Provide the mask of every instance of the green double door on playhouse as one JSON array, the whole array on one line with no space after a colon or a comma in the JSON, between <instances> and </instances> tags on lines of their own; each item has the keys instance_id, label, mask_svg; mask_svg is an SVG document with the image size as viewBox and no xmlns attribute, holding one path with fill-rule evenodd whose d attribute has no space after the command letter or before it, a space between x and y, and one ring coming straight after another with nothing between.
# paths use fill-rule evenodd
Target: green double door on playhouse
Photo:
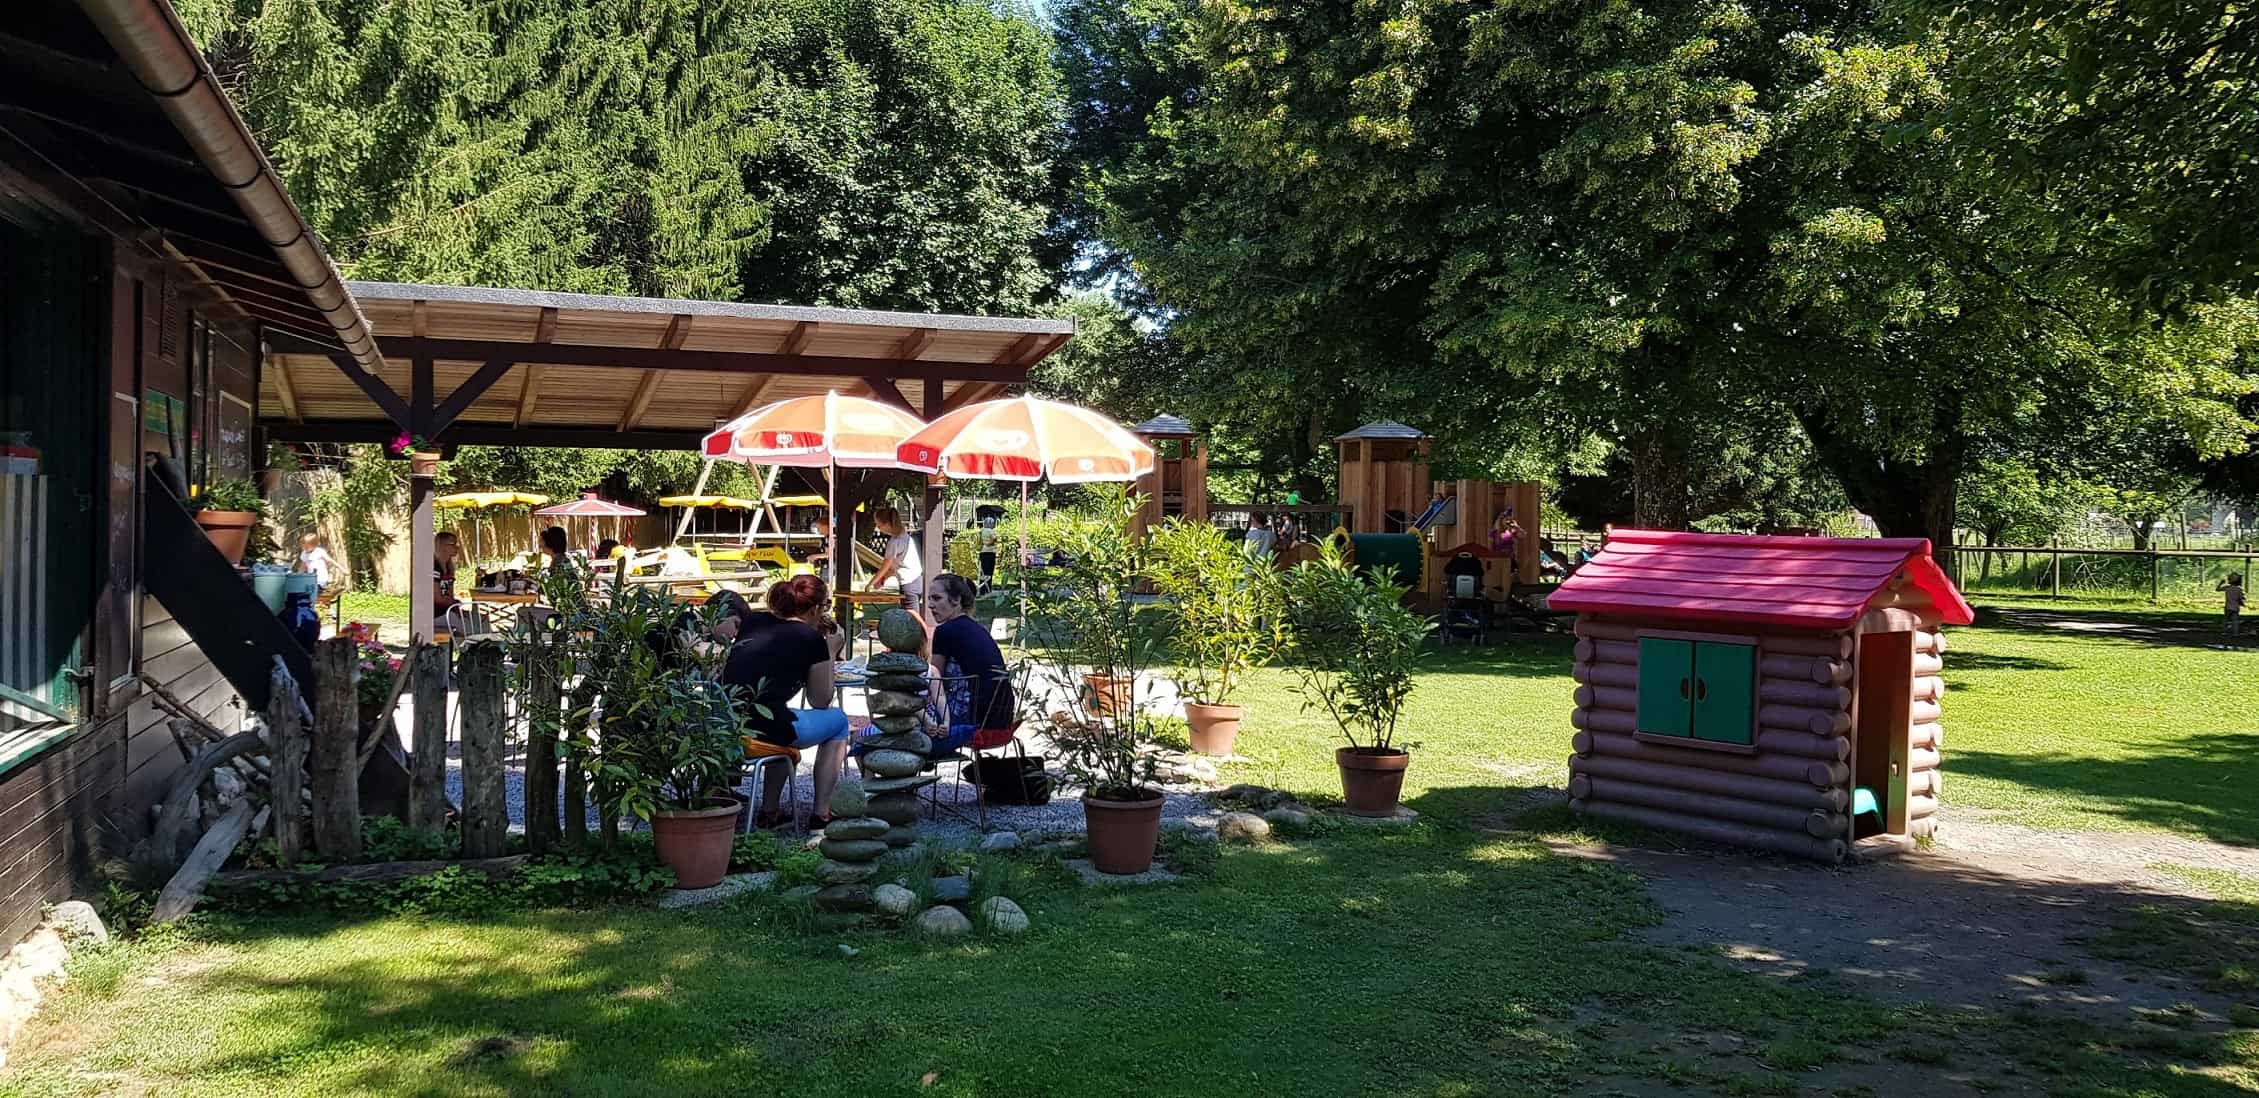
<instances>
[{"instance_id":1,"label":"green double door on playhouse","mask_svg":"<svg viewBox=\"0 0 2259 1098\"><path fill-rule=\"evenodd\" d=\"M1752 743L1755 711L1756 648L1753 644L1651 637L1638 641L1637 729L1642 733L1745 746Z\"/></svg>"}]
</instances>

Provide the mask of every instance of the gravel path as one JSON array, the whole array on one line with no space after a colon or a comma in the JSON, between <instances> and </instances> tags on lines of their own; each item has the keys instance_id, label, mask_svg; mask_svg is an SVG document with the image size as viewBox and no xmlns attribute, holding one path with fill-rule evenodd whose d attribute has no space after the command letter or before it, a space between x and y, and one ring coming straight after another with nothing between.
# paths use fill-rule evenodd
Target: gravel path
<instances>
[{"instance_id":1,"label":"gravel path","mask_svg":"<svg viewBox=\"0 0 2259 1098\"><path fill-rule=\"evenodd\" d=\"M988 831L1057 832L1081 833L1085 827L1079 787L1070 786L1055 763L1049 769L1055 786L1051 800L1042 806L991 806L988 811ZM921 829L931 837L972 841L981 833L976 821L972 784L956 789L955 767L945 767L937 787L943 810L919 820ZM1182 826L1212 832L1221 813L1210 805L1205 784L1181 783L1165 786L1164 826ZM505 784L512 831L522 831L524 823L524 763L521 745L513 744L506 755ZM1171 682L1140 678L1138 700L1152 712L1181 716L1182 704ZM1067 688L1054 679L1041 678L1029 684L1027 712L1040 713L1058 704ZM447 770L447 794L452 804L462 804L462 777L459 741L451 739ZM814 804L812 769L804 765L795 772L794 783L800 811L804 816ZM1020 737L1030 754L1055 758L1059 753L1045 734L1024 731ZM413 722L413 698L404 695L395 714L404 752ZM853 719L868 718L860 691L848 691L842 703ZM741 789L749 794L757 791L758 782L750 776ZM949 810L953 793L959 798L956 807L962 818ZM598 821L593 805L587 815L592 828Z\"/></svg>"}]
</instances>

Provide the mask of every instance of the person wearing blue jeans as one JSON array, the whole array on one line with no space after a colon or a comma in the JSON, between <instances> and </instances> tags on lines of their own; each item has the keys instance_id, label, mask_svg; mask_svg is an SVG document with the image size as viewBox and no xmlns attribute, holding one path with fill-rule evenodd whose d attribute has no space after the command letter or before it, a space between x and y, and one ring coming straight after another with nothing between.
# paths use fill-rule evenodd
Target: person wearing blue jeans
<instances>
[{"instance_id":1,"label":"person wearing blue jeans","mask_svg":"<svg viewBox=\"0 0 2259 1098\"><path fill-rule=\"evenodd\" d=\"M813 830L829 822L829 799L846 760L850 725L845 711L835 707L831 646L820 628L831 594L822 580L802 575L772 586L766 594L767 611L744 615L720 679L735 692L754 736L764 743L804 750L815 748ZM776 807L789 774L784 768L771 767L766 770L757 826L773 829L784 822ZM788 705L793 696L802 694L806 709Z\"/></svg>"}]
</instances>

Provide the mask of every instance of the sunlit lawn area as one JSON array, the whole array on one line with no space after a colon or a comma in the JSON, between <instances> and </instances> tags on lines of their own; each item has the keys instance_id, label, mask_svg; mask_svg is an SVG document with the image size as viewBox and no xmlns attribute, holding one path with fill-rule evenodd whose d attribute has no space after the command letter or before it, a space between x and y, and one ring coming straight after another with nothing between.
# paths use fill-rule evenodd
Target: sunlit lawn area
<instances>
[{"instance_id":1,"label":"sunlit lawn area","mask_svg":"<svg viewBox=\"0 0 2259 1098\"><path fill-rule=\"evenodd\" d=\"M430 917L212 919L185 944L130 948L92 957L19 1049L0 1093L51 1094L1251 1094L1489 1095L1689 1089L1732 1094L1964 1092L1946 1079L2005 1080L2030 1093L2224 1095L2259 1086L2259 1036L2250 1031L2116 1034L2027 1014L1962 1015L1871 1005L1821 975L1785 981L1735 973L1701 954L1625 944L1620 934L1660 916L1628 874L1550 853L1533 838L1492 826L1536 786L1556 785L1568 751L1569 639L1555 636L1431 654L1405 727L1418 748L1406 795L1427 823L1398 835L1346 830L1225 853L1211 873L1170 887L1122 891L1080 889L1039 865L1027 902L1037 927L1027 938L942 946L887 934L810 935L765 900L676 914L636 906L473 919ZM2238 843L2259 841L2259 736L2251 732L2259 655L1983 626L1955 631L1948 666L1947 805L2041 827L2150 827ZM1339 791L1323 716L1303 713L1276 669L1251 689L1244 754L1224 775L1323 796Z\"/></svg>"}]
</instances>

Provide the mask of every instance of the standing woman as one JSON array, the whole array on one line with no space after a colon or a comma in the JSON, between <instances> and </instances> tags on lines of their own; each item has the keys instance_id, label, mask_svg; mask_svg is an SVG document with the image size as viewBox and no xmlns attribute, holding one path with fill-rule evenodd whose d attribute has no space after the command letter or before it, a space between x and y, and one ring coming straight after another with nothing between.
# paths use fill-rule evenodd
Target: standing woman
<instances>
[{"instance_id":1,"label":"standing woman","mask_svg":"<svg viewBox=\"0 0 2259 1098\"><path fill-rule=\"evenodd\" d=\"M753 735L765 744L798 749L817 748L814 769L814 804L809 826L813 830L829 822L828 804L845 760L850 726L846 712L834 707L833 654L821 626L831 594L822 579L800 575L768 588L765 611L745 614L720 680L736 693ZM776 808L789 772L773 767L766 769L757 825L771 830L785 822ZM794 695L803 695L804 709L789 706Z\"/></svg>"}]
</instances>

